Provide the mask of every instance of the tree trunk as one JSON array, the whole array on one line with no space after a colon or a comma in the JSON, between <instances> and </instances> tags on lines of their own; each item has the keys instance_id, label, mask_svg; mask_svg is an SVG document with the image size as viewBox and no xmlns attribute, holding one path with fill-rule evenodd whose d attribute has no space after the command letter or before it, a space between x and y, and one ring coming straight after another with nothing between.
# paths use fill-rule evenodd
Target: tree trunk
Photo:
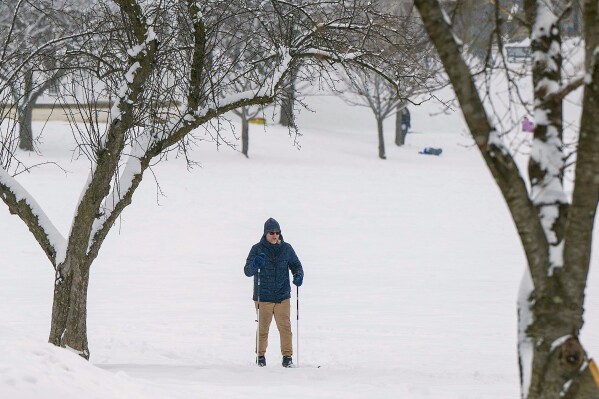
<instances>
[{"instance_id":1,"label":"tree trunk","mask_svg":"<svg viewBox=\"0 0 599 399\"><path fill-rule=\"evenodd\" d=\"M30 70L26 70L24 77L24 89L23 98L19 98L15 101L18 105L17 113L18 111L19 133L19 148L26 151L33 151L32 117L32 106L34 102L31 99L33 88L33 72Z\"/></svg>"},{"instance_id":2,"label":"tree trunk","mask_svg":"<svg viewBox=\"0 0 599 399\"><path fill-rule=\"evenodd\" d=\"M377 118L378 143L378 148L379 158L382 159L386 159L385 150L384 138L383 131L383 119L381 118Z\"/></svg>"},{"instance_id":3,"label":"tree trunk","mask_svg":"<svg viewBox=\"0 0 599 399\"><path fill-rule=\"evenodd\" d=\"M592 198L580 191L597 183L599 141L596 134L585 135L585 126L597 105L586 107L590 91L596 92L596 84L585 85L584 107L577 155L576 176L572 208L568 210L567 203L559 203L559 175L553 177L550 193L554 201L539 202L538 197L531 198L512 157L503 147L487 115L468 66L462 58L459 44L455 41L437 0L414 0L427 30L435 45L461 106L466 123L505 199L517 228L526 254L530 280L527 288L524 283L519 302L519 350L522 386L521 397L528 399L599 399L599 382L593 378L588 357L578 339L579 332L582 327L583 302L590 254L590 241L597 202L598 189L591 187ZM559 87L559 76L554 76L561 66L561 55L552 53L559 47L558 36L545 50L542 43L533 43L533 51L545 54L550 61L534 63L536 68L547 68L541 73L533 69L536 82L545 82L535 86L535 102L548 120L535 130L535 140L550 138L557 154L561 152L561 105L552 103L560 96L551 97L547 82L557 82L552 86ZM529 21L534 21L540 13L536 10L538 3L534 0L526 0L524 4ZM537 180L530 181L533 188L544 183L546 170L534 166L532 171ZM597 2L584 2L587 6L585 15L593 15L592 21L596 21L597 13L591 12L590 5L596 10ZM552 35L560 34L557 25L545 30ZM599 68L592 68L594 82L599 81ZM564 245L563 262L559 255L562 236ZM560 167L562 159L556 155L552 160ZM584 182L579 182L579 174L589 172L583 176ZM545 229L548 219L552 222L549 229ZM598 35L594 32L586 38L594 38ZM577 230L581 224L585 226L583 232ZM590 52L595 51L596 44L590 46ZM592 149L592 154L585 153L587 148ZM593 27L598 24L592 23L585 26ZM550 212L543 212L543 207L547 208Z\"/></svg>"},{"instance_id":4,"label":"tree trunk","mask_svg":"<svg viewBox=\"0 0 599 399\"><path fill-rule=\"evenodd\" d=\"M293 70L288 76L287 80L287 84L284 89L281 101L281 106L280 125L288 127L294 127L295 125L294 111L295 95L295 82L296 74Z\"/></svg>"},{"instance_id":5,"label":"tree trunk","mask_svg":"<svg viewBox=\"0 0 599 399\"><path fill-rule=\"evenodd\" d=\"M523 397L528 399L599 398L599 392L587 366L587 355L578 338L578 332L582 327L582 314L577 307L571 300L570 296L557 275L562 273L557 273L553 277L549 278L545 287L533 290L531 297L526 301L532 316L532 323L528 322L528 327L525 332L527 344L519 346L520 363L523 380ZM519 323L523 322L521 313L519 313ZM531 359L525 359L531 355Z\"/></svg>"},{"instance_id":6,"label":"tree trunk","mask_svg":"<svg viewBox=\"0 0 599 399\"><path fill-rule=\"evenodd\" d=\"M24 107L19 107L18 113L19 133L19 148L26 151L34 151L33 144L32 121L32 106L29 104Z\"/></svg>"},{"instance_id":7,"label":"tree trunk","mask_svg":"<svg viewBox=\"0 0 599 399\"><path fill-rule=\"evenodd\" d=\"M247 112L246 108L242 106L241 111L241 124L242 122L241 128L242 150L242 154L249 158L248 152L249 150L249 124Z\"/></svg>"},{"instance_id":8,"label":"tree trunk","mask_svg":"<svg viewBox=\"0 0 599 399\"><path fill-rule=\"evenodd\" d=\"M87 318L87 292L89 281L89 269L90 265L86 262L77 259L67 258L66 263L68 271L64 272L61 280L57 281L55 285L49 342L55 345L73 350L86 359L89 359L89 353L86 322Z\"/></svg>"},{"instance_id":9,"label":"tree trunk","mask_svg":"<svg viewBox=\"0 0 599 399\"><path fill-rule=\"evenodd\" d=\"M406 130L402 129L402 121L401 123L403 107L399 104L398 103L396 110L395 133L395 143L397 146L401 146L405 144L405 140L407 129Z\"/></svg>"}]
</instances>

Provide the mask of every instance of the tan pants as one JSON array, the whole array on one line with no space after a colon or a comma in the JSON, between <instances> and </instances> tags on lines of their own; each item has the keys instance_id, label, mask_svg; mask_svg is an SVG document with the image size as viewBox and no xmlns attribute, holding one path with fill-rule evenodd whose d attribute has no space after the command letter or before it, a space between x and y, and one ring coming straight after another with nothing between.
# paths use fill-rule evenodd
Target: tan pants
<instances>
[{"instance_id":1,"label":"tan pants","mask_svg":"<svg viewBox=\"0 0 599 399\"><path fill-rule=\"evenodd\" d=\"M268 340L269 330L273 315L275 319L276 324L279 331L281 352L283 356L291 356L293 352L292 345L292 334L290 318L290 298L279 303L263 302L254 302L258 314L259 324L258 348L257 352L258 356L264 356L268 345Z\"/></svg>"}]
</instances>

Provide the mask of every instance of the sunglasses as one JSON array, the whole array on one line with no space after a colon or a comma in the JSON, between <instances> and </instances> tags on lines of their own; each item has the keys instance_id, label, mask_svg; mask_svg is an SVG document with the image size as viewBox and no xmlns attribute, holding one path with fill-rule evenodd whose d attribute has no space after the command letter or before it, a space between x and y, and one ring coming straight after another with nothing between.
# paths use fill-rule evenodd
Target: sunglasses
<instances>
[{"instance_id":1,"label":"sunglasses","mask_svg":"<svg viewBox=\"0 0 599 399\"><path fill-rule=\"evenodd\" d=\"M280 232L276 231L272 231L268 232L268 235L280 235Z\"/></svg>"}]
</instances>

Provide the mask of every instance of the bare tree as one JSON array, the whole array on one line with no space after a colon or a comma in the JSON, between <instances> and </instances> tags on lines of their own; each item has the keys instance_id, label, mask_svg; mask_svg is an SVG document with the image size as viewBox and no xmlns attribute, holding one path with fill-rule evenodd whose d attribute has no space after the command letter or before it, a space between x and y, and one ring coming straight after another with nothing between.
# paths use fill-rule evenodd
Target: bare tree
<instances>
[{"instance_id":1,"label":"bare tree","mask_svg":"<svg viewBox=\"0 0 599 399\"><path fill-rule=\"evenodd\" d=\"M399 104L404 104L403 108L407 102L407 96L402 98L398 93L396 86L390 83L382 77L369 71L360 71L347 78L346 82L350 90L348 90L353 96L344 95L344 99L348 104L367 107L372 111L376 121L378 142L378 155L380 159L386 159L383 124L384 120L395 113Z\"/></svg>"},{"instance_id":2,"label":"bare tree","mask_svg":"<svg viewBox=\"0 0 599 399\"><path fill-rule=\"evenodd\" d=\"M77 24L74 14L80 4L73 8L73 4L68 0L8 0L0 3L0 42L5 53L11 55L0 67L0 79L5 81L12 96L12 103L19 122L19 148L28 151L34 151L34 145L32 129L32 111L39 97L53 85L58 85L67 68L69 40L65 40L65 33L69 26Z\"/></svg>"},{"instance_id":3,"label":"bare tree","mask_svg":"<svg viewBox=\"0 0 599 399\"><path fill-rule=\"evenodd\" d=\"M244 0L228 0L204 2L189 0L140 1L136 0L98 0L81 21L95 32L94 38L77 41L80 79L72 80L82 94L79 111L87 123L72 124L80 153L89 159L91 167L89 178L80 197L68 236L63 236L17 180L15 168L5 162L0 169L0 196L11 212L19 216L28 227L54 267L56 274L50 336L49 341L57 346L70 347L85 358L89 357L87 334L87 291L91 266L112 226L132 200L145 172L153 163L166 159L172 150L187 154L187 148L204 133L217 143L227 142L218 129L209 129L210 124L215 123L227 112L246 106L260 106L273 103L286 76L299 64L311 60L315 65L339 62L382 70L386 60L371 51L371 40L394 34L386 27L375 24L370 16L370 1L314 1L301 6L278 0L263 1L253 6ZM280 33L281 27L293 23L293 37L283 39ZM252 81L251 90L237 91L235 83L248 80ZM107 114L99 104L107 97L113 104ZM231 41L240 41L243 51L232 51ZM97 118L104 113L107 123L101 123ZM228 18L238 21L233 30ZM5 146L9 147L13 144L7 136ZM280 21L272 24L275 14Z\"/></svg>"},{"instance_id":4,"label":"bare tree","mask_svg":"<svg viewBox=\"0 0 599 399\"><path fill-rule=\"evenodd\" d=\"M386 155L384 139L384 121L392 115L396 115L397 119L395 135L395 143L399 146L403 145L405 140L405 133L401 127L401 115L410 102L416 101L416 96L425 95L429 99L432 92L443 84L435 69L422 67L418 71L414 71L411 77L403 79L395 84L391 83L383 77L371 71L361 71L353 72L345 78L345 83L349 89L343 94L343 99L349 104L369 108L373 113L377 126L378 148L378 155L380 159L386 159ZM438 84L434 83L439 80Z\"/></svg>"},{"instance_id":5,"label":"bare tree","mask_svg":"<svg viewBox=\"0 0 599 399\"><path fill-rule=\"evenodd\" d=\"M251 121L263 112L263 107L252 107L244 106L234 110L232 112L240 118L241 122L241 136L242 146L241 151L243 155L247 158L249 158L249 125Z\"/></svg>"},{"instance_id":6,"label":"bare tree","mask_svg":"<svg viewBox=\"0 0 599 399\"><path fill-rule=\"evenodd\" d=\"M439 73L440 66L434 59L434 53L420 22L413 14L413 8L404 2L396 2L385 0L376 6L382 11L376 18L383 24L389 24L391 15L400 25L395 29L401 33L396 36L397 41L393 42L384 39L375 44L386 59L391 60L396 64L394 69L397 74L392 82L370 70L356 70L345 75L344 81L350 95L342 96L346 102L353 105L366 107L371 109L376 120L378 141L378 157L386 160L383 122L393 114L401 121L401 114L411 101L414 102L416 97L425 94L432 93L443 84L444 76ZM399 123L396 128L395 141L396 145L403 145L405 138Z\"/></svg>"},{"instance_id":7,"label":"bare tree","mask_svg":"<svg viewBox=\"0 0 599 399\"><path fill-rule=\"evenodd\" d=\"M471 133L507 204L522 242L528 264L523 280L518 304L519 328L518 348L520 363L522 397L528 399L599 398L598 381L592 377L596 367L587 354L579 338L583 323L584 295L589 269L592 235L599 194L599 115L596 110L599 99L599 72L596 49L599 43L599 1L585 1L583 5L585 60L582 73L567 80L562 67L566 56L562 47L561 22L569 9L569 3L543 0L523 0L523 13L512 16L528 28L533 56L532 65L533 108L536 124L529 163L527 182L502 138L500 119L489 113L483 101L489 93L477 87L477 78L461 54L461 47L452 33L452 25L437 0L414 0L416 6L449 76ZM565 173L573 158L563 140L564 125L562 105L567 96L578 87L583 87L582 108L574 168L576 177L566 191ZM502 10L497 6L495 12L496 22L500 24ZM495 43L501 48L502 36L495 34Z\"/></svg>"},{"instance_id":8,"label":"bare tree","mask_svg":"<svg viewBox=\"0 0 599 399\"><path fill-rule=\"evenodd\" d=\"M235 35L229 34L222 36L222 44L231 49L233 59L237 60L237 68L242 68L240 63L245 61L251 63L242 67L245 69L252 70L253 78L247 79L238 79L233 74L233 79L228 86L230 87L229 94L251 90L255 90L260 86L260 81L268 76L270 70L264 68L264 64L251 64L254 57L260 58L262 54L258 53L253 55L249 53L255 50L253 47L248 47L246 43ZM260 106L243 106L239 108L231 111L241 119L241 152L247 158L249 158L249 129L250 121L259 115L264 111L264 107ZM235 31L241 22L234 17L229 19L224 23L228 25L227 32L231 32ZM261 20L255 19L251 22L256 30L260 29ZM253 4L252 7L257 7L259 2L255 0L251 0L246 4ZM241 15L238 17L242 18L245 16Z\"/></svg>"}]
</instances>

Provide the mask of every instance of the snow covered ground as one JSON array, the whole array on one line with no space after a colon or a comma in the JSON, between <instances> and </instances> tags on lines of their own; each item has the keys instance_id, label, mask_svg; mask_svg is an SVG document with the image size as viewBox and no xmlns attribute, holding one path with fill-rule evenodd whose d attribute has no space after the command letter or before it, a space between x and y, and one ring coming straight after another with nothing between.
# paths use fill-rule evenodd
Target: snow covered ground
<instances>
[{"instance_id":1,"label":"snow covered ground","mask_svg":"<svg viewBox=\"0 0 599 399\"><path fill-rule=\"evenodd\" d=\"M0 206L0 344L0 396L13 399L124 398L318 398L499 399L519 397L516 345L516 296L525 261L515 229L499 192L476 149L470 145L460 114L439 115L430 103L412 109L413 130L404 147L395 147L389 120L386 162L377 158L375 123L367 111L348 107L334 98L310 97L316 113L301 112L301 151L296 148L284 128L251 126L250 160L228 147L202 141L192 154L202 167L188 171L182 159L172 159L153 168L163 196L149 173L119 224L113 229L91 271L88 324L91 360L86 362L69 352L47 344L52 300L53 269L23 223ZM270 216L280 221L285 239L293 245L304 265L305 279L300 291L299 349L294 356L298 369L281 368L277 330L273 323L266 368L255 367L253 350L255 327L250 281L242 271L249 248L261 238L263 222ZM88 170L86 160L73 157L71 134L65 124L51 121L40 147L44 160L59 161L68 173L47 165L21 179L65 235ZM591 271L583 342L592 354L599 355L599 274ZM440 158L417 153L426 146L444 148ZM292 299L294 346L296 338L295 295Z\"/></svg>"}]
</instances>

